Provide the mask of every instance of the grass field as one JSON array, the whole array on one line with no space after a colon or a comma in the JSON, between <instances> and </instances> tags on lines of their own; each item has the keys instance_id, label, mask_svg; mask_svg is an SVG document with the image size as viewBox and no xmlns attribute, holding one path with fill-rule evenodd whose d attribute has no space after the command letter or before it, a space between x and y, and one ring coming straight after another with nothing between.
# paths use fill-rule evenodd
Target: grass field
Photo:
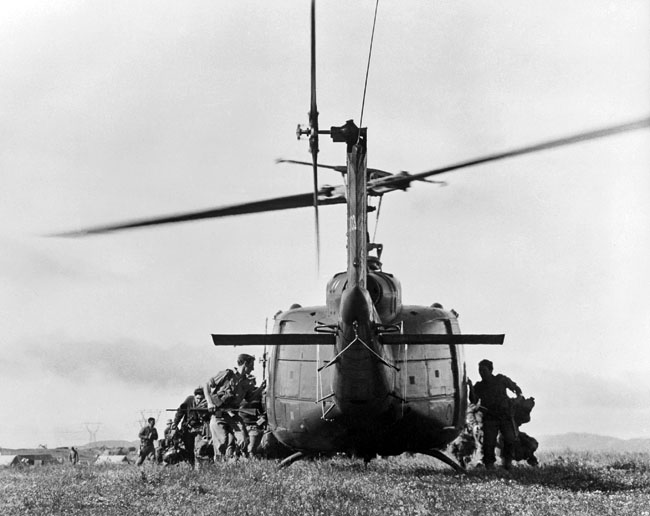
<instances>
[{"instance_id":1,"label":"grass field","mask_svg":"<svg viewBox=\"0 0 650 516\"><path fill-rule=\"evenodd\" d=\"M212 465L193 471L184 465L163 468L150 464L140 468L133 466L81 466L61 465L4 469L0 471L0 515L40 514L147 515L223 514L252 515L487 515L650 515L650 454L542 454L540 467L518 466L510 472L474 470L462 476L426 457L418 456L374 460L366 467L363 462L341 458L300 462L280 471L274 461L246 461Z\"/></svg>"}]
</instances>

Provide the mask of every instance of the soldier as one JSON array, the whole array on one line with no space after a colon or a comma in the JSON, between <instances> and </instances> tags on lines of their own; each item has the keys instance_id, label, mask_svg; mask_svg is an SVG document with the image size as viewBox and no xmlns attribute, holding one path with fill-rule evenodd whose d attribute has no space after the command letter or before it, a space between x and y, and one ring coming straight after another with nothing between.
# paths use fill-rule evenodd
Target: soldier
<instances>
[{"instance_id":1,"label":"soldier","mask_svg":"<svg viewBox=\"0 0 650 516\"><path fill-rule=\"evenodd\" d=\"M171 438L173 438L177 429L179 429L179 436L183 443L185 450L187 459L191 466L195 467L195 452L196 440L202 433L204 422L204 414L202 410L207 412L207 404L205 400L204 392L203 388L199 387L194 390L193 395L188 396L181 404L176 413L172 426Z\"/></svg>"},{"instance_id":2,"label":"soldier","mask_svg":"<svg viewBox=\"0 0 650 516\"><path fill-rule=\"evenodd\" d=\"M168 419L164 432L164 440L163 438L164 443L164 447L169 447L172 443L172 439L174 431L173 419Z\"/></svg>"},{"instance_id":3,"label":"soldier","mask_svg":"<svg viewBox=\"0 0 650 516\"><path fill-rule=\"evenodd\" d=\"M521 390L509 377L499 374L493 376L493 363L488 360L482 360L479 364L479 373L482 379L474 385L468 380L469 390L469 399L471 403L480 403L484 413L483 422L483 463L487 469L493 469L495 460L495 448L497 444L497 437L500 430L503 439L502 464L505 469L510 469L513 456L513 449L516 437L516 430L513 420L510 399L507 394L506 390L510 390L518 396L522 394Z\"/></svg>"},{"instance_id":4,"label":"soldier","mask_svg":"<svg viewBox=\"0 0 650 516\"><path fill-rule=\"evenodd\" d=\"M158 434L155 425L155 418L151 417L148 420L148 424L141 429L139 433L139 437L141 442L139 456L136 463L138 466L142 465L145 459L152 454L155 456L155 450L154 443L158 438Z\"/></svg>"},{"instance_id":5,"label":"soldier","mask_svg":"<svg viewBox=\"0 0 650 516\"><path fill-rule=\"evenodd\" d=\"M480 449L483 443L482 430L482 414L478 405L470 404L467 408L465 425L461 433L451 444L451 453L455 456L461 467L465 469L469 465L478 448L481 457Z\"/></svg>"},{"instance_id":6,"label":"soldier","mask_svg":"<svg viewBox=\"0 0 650 516\"><path fill-rule=\"evenodd\" d=\"M266 417L263 399L264 391L266 387L265 380L259 387L255 388L255 378L249 375L249 379L253 388L242 403L240 407L240 417L241 421L235 433L237 438L240 454L247 458L259 455L258 451L263 435L266 424Z\"/></svg>"},{"instance_id":7,"label":"soldier","mask_svg":"<svg viewBox=\"0 0 650 516\"><path fill-rule=\"evenodd\" d=\"M210 427L214 450L214 456L215 462L222 457L230 458L235 456L235 438L234 433L236 426L242 422L235 412L247 395L255 389L249 377L254 368L255 359L252 355L240 354L236 363L241 367L241 373L228 369L220 372L206 383L204 391L208 409L211 414Z\"/></svg>"},{"instance_id":8,"label":"soldier","mask_svg":"<svg viewBox=\"0 0 650 516\"><path fill-rule=\"evenodd\" d=\"M76 447L71 446L70 448L69 455L69 462L75 465L77 464L79 460L79 456L78 451L74 448Z\"/></svg>"},{"instance_id":9,"label":"soldier","mask_svg":"<svg viewBox=\"0 0 650 516\"><path fill-rule=\"evenodd\" d=\"M163 433L163 439L158 440L158 446L156 450L156 458L158 463L161 464L166 450L170 448L173 444L172 439L173 428L172 427L173 421L169 418Z\"/></svg>"}]
</instances>

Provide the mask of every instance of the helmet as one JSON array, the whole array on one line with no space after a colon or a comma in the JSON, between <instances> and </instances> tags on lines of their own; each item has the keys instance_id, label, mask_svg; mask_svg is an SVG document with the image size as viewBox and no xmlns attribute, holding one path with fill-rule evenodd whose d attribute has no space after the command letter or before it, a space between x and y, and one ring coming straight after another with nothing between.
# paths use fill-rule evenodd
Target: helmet
<instances>
[{"instance_id":1,"label":"helmet","mask_svg":"<svg viewBox=\"0 0 650 516\"><path fill-rule=\"evenodd\" d=\"M250 362L254 362L255 358L254 356L246 354L240 354L237 359L237 360L238 367Z\"/></svg>"}]
</instances>

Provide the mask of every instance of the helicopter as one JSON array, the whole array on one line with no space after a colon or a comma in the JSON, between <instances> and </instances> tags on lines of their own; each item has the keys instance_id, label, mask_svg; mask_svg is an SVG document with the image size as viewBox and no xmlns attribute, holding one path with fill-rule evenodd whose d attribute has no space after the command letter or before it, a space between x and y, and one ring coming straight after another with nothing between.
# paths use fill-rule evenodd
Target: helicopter
<instances>
[{"instance_id":1,"label":"helicopter","mask_svg":"<svg viewBox=\"0 0 650 516\"><path fill-rule=\"evenodd\" d=\"M212 335L215 345L267 345L272 347L267 398L270 425L279 440L302 455L326 452L350 452L366 459L376 455L392 455L407 451L429 454L445 460L440 450L457 435L464 421L466 373L462 345L503 343L503 335L461 335L456 314L439 305L416 306L403 303L400 283L394 275L383 271L381 243L369 242L367 226L368 196L382 197L386 193L406 189L415 181L427 181L433 176L472 166L649 126L650 120L645 119L466 161L418 174L390 174L366 166L367 130L350 121L322 132L319 125L315 91L314 1L312 4L312 97L309 128L297 131L310 139L314 185L311 193L225 207L204 211L87 229L78 234L88 234L208 218L313 206L318 236L318 206L347 204L347 269L329 280L325 306L294 307L277 315L272 335ZM320 134L329 134L334 142L347 145L346 187L318 187L317 170L324 167L317 161Z\"/></svg>"}]
</instances>

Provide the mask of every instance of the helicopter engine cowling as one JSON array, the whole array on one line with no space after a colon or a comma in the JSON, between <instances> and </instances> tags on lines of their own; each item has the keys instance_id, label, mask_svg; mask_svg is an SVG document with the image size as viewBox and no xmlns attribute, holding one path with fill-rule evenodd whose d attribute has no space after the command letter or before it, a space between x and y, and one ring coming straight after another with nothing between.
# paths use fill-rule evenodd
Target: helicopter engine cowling
<instances>
[{"instance_id":1,"label":"helicopter engine cowling","mask_svg":"<svg viewBox=\"0 0 650 516\"><path fill-rule=\"evenodd\" d=\"M353 325L359 321L375 321L377 317L376 311L373 307L373 303L368 291L359 287L345 290L341 298L340 315L341 323L346 326Z\"/></svg>"},{"instance_id":2,"label":"helicopter engine cowling","mask_svg":"<svg viewBox=\"0 0 650 516\"><path fill-rule=\"evenodd\" d=\"M402 308L402 302L401 285L398 279L391 274L379 271L373 271L368 273L367 278L367 289L377 314L379 323L384 324L391 324L398 316ZM342 295L347 285L347 273L342 272L335 275L329 282L327 286L327 307L328 315L334 316L338 314Z\"/></svg>"}]
</instances>

